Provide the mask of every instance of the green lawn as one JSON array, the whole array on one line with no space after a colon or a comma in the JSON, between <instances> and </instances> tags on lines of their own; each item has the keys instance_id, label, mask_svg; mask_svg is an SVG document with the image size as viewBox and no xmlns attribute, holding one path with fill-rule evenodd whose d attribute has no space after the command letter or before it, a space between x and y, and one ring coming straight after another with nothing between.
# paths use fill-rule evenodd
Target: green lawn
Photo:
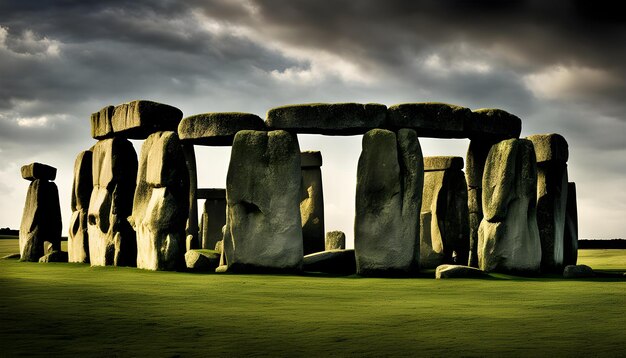
<instances>
[{"instance_id":1,"label":"green lawn","mask_svg":"<svg viewBox=\"0 0 626 358\"><path fill-rule=\"evenodd\" d=\"M626 345L626 280L621 278L585 280L566 280L558 278L518 278L499 274L488 280L370 279L351 277L220 275L145 271L129 268L92 268L87 265L22 263L12 260L0 260L0 356L28 355L121 357L132 356L168 357L179 356L419 356L623 356ZM626 250L586 250L581 252L581 263L609 270L626 270ZM0 240L0 255L16 251L16 242L9 244Z\"/></svg>"}]
</instances>

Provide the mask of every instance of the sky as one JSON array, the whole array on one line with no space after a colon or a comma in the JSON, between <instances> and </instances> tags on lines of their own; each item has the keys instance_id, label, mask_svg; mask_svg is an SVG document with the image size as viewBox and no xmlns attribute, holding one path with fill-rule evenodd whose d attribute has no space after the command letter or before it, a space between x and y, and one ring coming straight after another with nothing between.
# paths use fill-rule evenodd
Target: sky
<instances>
[{"instance_id":1,"label":"sky","mask_svg":"<svg viewBox=\"0 0 626 358\"><path fill-rule=\"evenodd\" d=\"M103 107L142 98L180 107L185 116L207 112L236 111L254 113L264 118L268 108L289 104L316 102L352 102L392 104L430 101L445 102L472 108L501 108L522 118L522 136L541 133L561 133L570 145L569 179L577 184L580 238L615 238L626 235L626 14L610 1L441 1L304 0L282 1L162 1L45 1L1 0L0 5L0 219L0 227L19 228L28 182L20 178L20 166L36 161L55 166L66 235L70 214L70 195L75 155L96 143L90 136L89 115ZM356 168L361 148L361 136L343 137L299 135L301 150L321 150L325 162L322 168L327 230L344 230L350 247L353 235ZM196 147L200 187L225 187L230 148L219 147ZM468 140L420 139L424 155L466 155ZM138 153L142 141L132 141Z\"/></svg>"}]
</instances>

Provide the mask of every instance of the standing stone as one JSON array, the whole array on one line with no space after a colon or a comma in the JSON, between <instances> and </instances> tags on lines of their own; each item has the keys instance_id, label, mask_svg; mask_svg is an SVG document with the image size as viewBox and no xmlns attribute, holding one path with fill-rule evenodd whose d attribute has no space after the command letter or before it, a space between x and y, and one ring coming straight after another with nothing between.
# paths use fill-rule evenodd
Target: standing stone
<instances>
[{"instance_id":1,"label":"standing stone","mask_svg":"<svg viewBox=\"0 0 626 358\"><path fill-rule=\"evenodd\" d=\"M133 197L137 172L137 158L136 153L130 141L118 137L98 141L92 149L92 172L93 188L89 202L88 217L88 234L90 262L92 266L103 266L107 265L124 266L136 266L136 242L135 233L127 219L131 214L133 203Z\"/></svg>"},{"instance_id":2,"label":"standing stone","mask_svg":"<svg viewBox=\"0 0 626 358\"><path fill-rule=\"evenodd\" d=\"M200 248L202 239L200 236L198 224L197 183L197 172L194 145L189 143L181 144L185 159L186 165L188 171L189 185L189 198L188 196L189 204L189 211L186 226L186 239L190 244L186 246L186 251L194 249Z\"/></svg>"},{"instance_id":3,"label":"standing stone","mask_svg":"<svg viewBox=\"0 0 626 358\"><path fill-rule=\"evenodd\" d=\"M345 249L345 243L346 237L344 232L340 231L331 231L326 233L325 242L325 250L328 251L330 250Z\"/></svg>"},{"instance_id":4,"label":"standing stone","mask_svg":"<svg viewBox=\"0 0 626 358\"><path fill-rule=\"evenodd\" d=\"M465 129L471 141L468 150L466 158L466 177L468 188L469 230L470 243L469 266L478 267L477 247L478 243L478 229L483 216L482 205L482 180L486 158L492 145L501 140L519 137L521 130L521 119L514 115L499 109L479 109L472 112L470 119L466 122Z\"/></svg>"},{"instance_id":5,"label":"standing stone","mask_svg":"<svg viewBox=\"0 0 626 358\"><path fill-rule=\"evenodd\" d=\"M132 223L137 235L137 267L150 270L173 270L182 268L184 264L185 242L186 238L185 229L189 212L189 178L184 154L176 132L154 132L145 140L141 151L132 214Z\"/></svg>"},{"instance_id":6,"label":"standing stone","mask_svg":"<svg viewBox=\"0 0 626 358\"><path fill-rule=\"evenodd\" d=\"M400 129L397 135L393 132L381 129L375 129L366 133L363 138L362 150L357 171L355 234L355 251L358 274L372 276L405 275L416 271L419 266L419 209L421 205L423 181L423 159L419 142L415 130Z\"/></svg>"},{"instance_id":7,"label":"standing stone","mask_svg":"<svg viewBox=\"0 0 626 358\"><path fill-rule=\"evenodd\" d=\"M202 196L205 200L204 209L202 216L202 249L214 249L219 241L221 241L223 237L222 229L226 221L226 189L209 189L204 191Z\"/></svg>"},{"instance_id":8,"label":"standing stone","mask_svg":"<svg viewBox=\"0 0 626 358\"><path fill-rule=\"evenodd\" d=\"M296 135L280 130L267 132L245 130L237 133L234 140L228 172L226 189L227 207L226 226L224 234L224 251L222 255L221 266L217 271L251 272L266 271L301 271L303 256L302 226L299 206L301 195L301 180L300 151Z\"/></svg>"},{"instance_id":9,"label":"standing stone","mask_svg":"<svg viewBox=\"0 0 626 358\"><path fill-rule=\"evenodd\" d=\"M320 151L308 151L301 153L302 187L302 196L300 204L300 208L302 225L303 245L304 255L324 251L325 245L324 210L321 170L322 160Z\"/></svg>"},{"instance_id":10,"label":"standing stone","mask_svg":"<svg viewBox=\"0 0 626 358\"><path fill-rule=\"evenodd\" d=\"M484 271L517 272L538 272L541 261L541 244L537 227L536 206L537 166L532 142L524 139L511 139L500 142L492 147L486 161L482 185L483 189L482 204L484 215L479 228L478 258L479 268Z\"/></svg>"},{"instance_id":11,"label":"standing stone","mask_svg":"<svg viewBox=\"0 0 626 358\"><path fill-rule=\"evenodd\" d=\"M421 268L433 268L438 266L445 261L444 260L443 242L440 234L432 235L432 211L420 212L420 249L419 256L420 254L419 262ZM423 200L430 200L426 197L423 197Z\"/></svg>"},{"instance_id":12,"label":"standing stone","mask_svg":"<svg viewBox=\"0 0 626 358\"><path fill-rule=\"evenodd\" d=\"M568 182L566 213L564 236L564 258L563 262L564 266L571 265L576 265L578 255L578 225L577 204L576 187L574 182Z\"/></svg>"},{"instance_id":13,"label":"standing stone","mask_svg":"<svg viewBox=\"0 0 626 358\"><path fill-rule=\"evenodd\" d=\"M69 232L68 243L68 256L69 262L84 263L89 263L88 217L89 200L93 189L92 166L92 153L90 149L79 153L75 161L74 172L74 179L72 188L71 205L72 213Z\"/></svg>"},{"instance_id":14,"label":"standing stone","mask_svg":"<svg viewBox=\"0 0 626 358\"><path fill-rule=\"evenodd\" d=\"M421 236L420 251L421 268L435 268L442 263L462 265L467 265L469 253L468 195L466 182L463 170L463 157L444 157L424 157L424 186L421 213L431 212L429 236ZM439 252L441 245L444 252ZM433 252L428 252L429 246Z\"/></svg>"},{"instance_id":15,"label":"standing stone","mask_svg":"<svg viewBox=\"0 0 626 358\"><path fill-rule=\"evenodd\" d=\"M565 218L566 214L568 173L567 174L568 145L566 141L561 135L555 134L535 135L527 137L533 143L537 157L537 168L538 174L537 189L537 219L542 246L542 270L546 272L561 272L563 268Z\"/></svg>"},{"instance_id":16,"label":"standing stone","mask_svg":"<svg viewBox=\"0 0 626 358\"><path fill-rule=\"evenodd\" d=\"M48 179L54 179L56 172L56 168L37 163L33 163L23 167L21 171L24 178L31 181L27 193L19 234L20 261L26 261L37 262L44 254L44 242L50 242L54 251L61 251L61 235L62 225L58 191L57 186Z\"/></svg>"}]
</instances>

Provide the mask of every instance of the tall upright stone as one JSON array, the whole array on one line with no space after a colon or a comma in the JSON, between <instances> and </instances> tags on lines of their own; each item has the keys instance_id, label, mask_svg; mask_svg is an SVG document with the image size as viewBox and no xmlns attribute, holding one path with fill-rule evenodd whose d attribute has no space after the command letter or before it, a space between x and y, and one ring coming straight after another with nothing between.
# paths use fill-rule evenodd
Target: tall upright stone
<instances>
[{"instance_id":1,"label":"tall upright stone","mask_svg":"<svg viewBox=\"0 0 626 358\"><path fill-rule=\"evenodd\" d=\"M89 263L88 217L89 200L93 189L92 164L92 150L87 150L79 153L75 161L74 170L74 177L71 198L71 204L72 214L70 224L68 242L68 262Z\"/></svg>"},{"instance_id":2,"label":"tall upright stone","mask_svg":"<svg viewBox=\"0 0 626 358\"><path fill-rule=\"evenodd\" d=\"M407 275L416 271L419 266L419 210L421 206L423 183L423 159L419 142L415 130L401 129L396 133L382 129L375 129L366 133L363 138L362 149L357 171L355 232L355 251L358 274L369 276Z\"/></svg>"},{"instance_id":3,"label":"tall upright stone","mask_svg":"<svg viewBox=\"0 0 626 358\"><path fill-rule=\"evenodd\" d=\"M222 230L226 220L226 189L202 189L201 191L202 195L199 195L205 200L201 223L202 233L202 243L201 248L213 250L218 242L223 239L223 234Z\"/></svg>"},{"instance_id":4,"label":"tall upright stone","mask_svg":"<svg viewBox=\"0 0 626 358\"><path fill-rule=\"evenodd\" d=\"M136 190L135 189L131 222L137 234L137 267L150 270L175 270L184 266L185 243L186 236L185 232L189 210L189 176L181 143L175 132L167 131L150 134L143 144L140 156Z\"/></svg>"},{"instance_id":5,"label":"tall upright stone","mask_svg":"<svg viewBox=\"0 0 626 358\"><path fill-rule=\"evenodd\" d=\"M136 266L136 242L135 233L127 219L131 215L137 170L137 156L132 144L127 139L116 137L102 140L95 144L92 150L92 172L93 188L89 202L88 217L89 257L92 266L114 265L119 266Z\"/></svg>"},{"instance_id":6,"label":"tall upright stone","mask_svg":"<svg viewBox=\"0 0 626 358\"><path fill-rule=\"evenodd\" d=\"M544 135L534 135L527 137L533 143L537 157L538 180L537 185L537 219L542 246L542 270L548 272L562 272L563 268L564 246L564 235L566 215L568 175L567 171L568 145L565 139L559 134L546 134Z\"/></svg>"},{"instance_id":7,"label":"tall upright stone","mask_svg":"<svg viewBox=\"0 0 626 358\"><path fill-rule=\"evenodd\" d=\"M302 187L302 196L300 204L300 209L302 225L303 245L304 255L324 251L325 243L324 210L322 180L321 174L322 158L320 151L308 151L301 153Z\"/></svg>"},{"instance_id":8,"label":"tall upright stone","mask_svg":"<svg viewBox=\"0 0 626 358\"><path fill-rule=\"evenodd\" d=\"M58 191L56 184L50 181L55 179L56 169L48 165L37 163L32 163L21 168L22 178L31 181L28 189L19 232L20 261L26 261L37 262L44 254L44 242L52 243L52 249L58 252L61 248L61 235L62 225Z\"/></svg>"},{"instance_id":9,"label":"tall upright stone","mask_svg":"<svg viewBox=\"0 0 626 358\"><path fill-rule=\"evenodd\" d=\"M537 225L536 206L537 166L532 142L524 139L512 139L499 142L492 147L486 161L482 185L482 206L484 215L479 228L478 257L479 268L484 271L515 272L536 272L540 270L541 256L541 244Z\"/></svg>"},{"instance_id":10,"label":"tall upright stone","mask_svg":"<svg viewBox=\"0 0 626 358\"><path fill-rule=\"evenodd\" d=\"M468 150L466 158L466 177L468 188L468 196L470 251L468 264L473 267L478 267L477 247L478 243L478 228L483 217L482 202L482 180L486 158L492 145L504 139L519 138L521 131L521 119L514 115L499 109L479 109L474 111L465 125L466 132L471 141Z\"/></svg>"},{"instance_id":11,"label":"tall upright stone","mask_svg":"<svg viewBox=\"0 0 626 358\"><path fill-rule=\"evenodd\" d=\"M422 213L430 212L430 229L423 232L431 234L420 237L420 260L422 268L434 268L443 263L467 265L469 253L468 195L466 182L463 170L463 157L446 157L424 157L424 185L421 209Z\"/></svg>"},{"instance_id":12,"label":"tall upright stone","mask_svg":"<svg viewBox=\"0 0 626 358\"><path fill-rule=\"evenodd\" d=\"M197 194L197 169L194 145L190 143L182 143L181 146L183 151L188 172L189 183L188 204L189 211L186 224L186 242L190 243L190 247L186 247L186 251L199 248L202 246L202 241L201 232L199 232Z\"/></svg>"},{"instance_id":13,"label":"tall upright stone","mask_svg":"<svg viewBox=\"0 0 626 358\"><path fill-rule=\"evenodd\" d=\"M578 224L577 205L576 186L574 182L568 182L567 198L566 213L564 235L564 254L563 265L565 266L577 264L578 252Z\"/></svg>"},{"instance_id":14,"label":"tall upright stone","mask_svg":"<svg viewBox=\"0 0 626 358\"><path fill-rule=\"evenodd\" d=\"M235 134L227 177L226 193L227 203L227 210L222 259L222 266L218 270L255 272L264 271L301 271L303 256L303 243L300 211L301 183L300 151L296 135L280 130L268 132L245 130Z\"/></svg>"}]
</instances>

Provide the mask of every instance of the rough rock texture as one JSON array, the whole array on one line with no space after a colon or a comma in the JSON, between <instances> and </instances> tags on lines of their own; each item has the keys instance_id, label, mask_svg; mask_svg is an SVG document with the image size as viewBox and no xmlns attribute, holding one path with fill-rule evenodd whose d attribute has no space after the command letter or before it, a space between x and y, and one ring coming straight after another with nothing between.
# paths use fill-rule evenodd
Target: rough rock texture
<instances>
[{"instance_id":1,"label":"rough rock texture","mask_svg":"<svg viewBox=\"0 0 626 358\"><path fill-rule=\"evenodd\" d=\"M449 104L432 102L430 103L408 103L395 105L388 107L388 114L387 125L391 128L410 128L415 130L419 137L450 138L465 138L464 124L470 117L472 112L467 108Z\"/></svg>"},{"instance_id":2,"label":"rough rock texture","mask_svg":"<svg viewBox=\"0 0 626 358\"><path fill-rule=\"evenodd\" d=\"M116 136L132 139L145 139L151 134L160 131L176 131L182 118L182 112L177 108L165 104L144 100L136 100L131 102L122 104L115 107L109 106L91 115L91 127L92 137L96 139L104 139Z\"/></svg>"},{"instance_id":3,"label":"rough rock texture","mask_svg":"<svg viewBox=\"0 0 626 358\"><path fill-rule=\"evenodd\" d=\"M221 241L223 237L222 229L226 222L226 189L220 189L214 193L222 195L214 195L206 199L204 205L204 210L202 216L202 249L212 249L216 246L217 242Z\"/></svg>"},{"instance_id":4,"label":"rough rock texture","mask_svg":"<svg viewBox=\"0 0 626 358\"><path fill-rule=\"evenodd\" d=\"M226 188L227 207L226 226L224 234L224 252L222 256L222 266L227 266L228 271L246 271L251 272L274 271L287 272L301 270L303 254L303 245L300 210L301 184L300 151L296 135L283 131L241 131L236 134L232 149Z\"/></svg>"},{"instance_id":5,"label":"rough rock texture","mask_svg":"<svg viewBox=\"0 0 626 358\"><path fill-rule=\"evenodd\" d=\"M355 250L335 249L306 255L303 260L303 270L310 272L319 272L335 274L344 274L348 275L356 273Z\"/></svg>"},{"instance_id":6,"label":"rough rock texture","mask_svg":"<svg viewBox=\"0 0 626 358\"><path fill-rule=\"evenodd\" d=\"M494 142L506 139L519 138L521 131L521 118L500 109L478 109L473 111L469 119L465 124L465 128L468 138L475 140L480 140Z\"/></svg>"},{"instance_id":7,"label":"rough rock texture","mask_svg":"<svg viewBox=\"0 0 626 358\"><path fill-rule=\"evenodd\" d=\"M340 231L331 231L326 233L325 240L325 251L340 249L345 249L345 243L346 237L344 232Z\"/></svg>"},{"instance_id":8,"label":"rough rock texture","mask_svg":"<svg viewBox=\"0 0 626 358\"><path fill-rule=\"evenodd\" d=\"M420 243L419 260L420 268L433 268L441 265L444 261L445 256L443 250L443 242L440 234L432 235L432 229L433 225L432 220L432 212L429 211L420 213Z\"/></svg>"},{"instance_id":9,"label":"rough rock texture","mask_svg":"<svg viewBox=\"0 0 626 358\"><path fill-rule=\"evenodd\" d=\"M92 152L88 150L79 153L75 161L71 201L72 216L71 216L68 240L68 250L69 262L85 263L89 263L88 217L89 202L93 188L92 165Z\"/></svg>"},{"instance_id":10,"label":"rough rock texture","mask_svg":"<svg viewBox=\"0 0 626 358\"><path fill-rule=\"evenodd\" d=\"M424 162L424 177L423 196L421 208L422 213L431 212L429 231L423 230L424 236L421 237L421 244L425 246L419 249L422 261L421 268L433 268L442 263L452 263L464 265L468 264L469 250L468 195L465 177L462 171L463 161L462 157L425 157ZM442 245L443 257L441 257L439 245Z\"/></svg>"},{"instance_id":11,"label":"rough rock texture","mask_svg":"<svg viewBox=\"0 0 626 358\"><path fill-rule=\"evenodd\" d=\"M30 164L22 166L21 169L21 174L23 178L27 180L32 181L39 179L50 181L55 181L57 169L51 166L35 162Z\"/></svg>"},{"instance_id":12,"label":"rough rock texture","mask_svg":"<svg viewBox=\"0 0 626 358\"><path fill-rule=\"evenodd\" d=\"M325 244L324 209L322 179L320 166L321 166L321 152L302 152L301 157L302 185L302 192L300 204L300 209L302 225L303 245L304 255L324 250ZM306 167L302 163L308 164ZM316 165L319 161L320 165Z\"/></svg>"},{"instance_id":13,"label":"rough rock texture","mask_svg":"<svg viewBox=\"0 0 626 358\"><path fill-rule=\"evenodd\" d=\"M193 144L188 144L184 143L181 145L183 152L188 172L189 184L189 204L188 206L189 210L185 230L186 235L190 244L186 245L186 250L201 248L202 239L198 224L197 181L197 173L195 152Z\"/></svg>"},{"instance_id":14,"label":"rough rock texture","mask_svg":"<svg viewBox=\"0 0 626 358\"><path fill-rule=\"evenodd\" d=\"M184 255L186 266L188 270L198 272L214 272L219 265L220 257L220 253L212 250L189 250Z\"/></svg>"},{"instance_id":15,"label":"rough rock texture","mask_svg":"<svg viewBox=\"0 0 626 358\"><path fill-rule=\"evenodd\" d=\"M574 182L568 182L567 201L565 217L564 242L564 254L563 263L565 266L570 265L576 265L578 256L578 225L577 204L576 187Z\"/></svg>"},{"instance_id":16,"label":"rough rock texture","mask_svg":"<svg viewBox=\"0 0 626 358\"><path fill-rule=\"evenodd\" d=\"M568 265L564 267L563 276L565 278L587 278L594 277L595 274L592 268L586 265Z\"/></svg>"},{"instance_id":17,"label":"rough rock texture","mask_svg":"<svg viewBox=\"0 0 626 358\"><path fill-rule=\"evenodd\" d=\"M292 105L273 108L268 110L266 124L269 129L280 129L302 133L333 135L352 135L363 134L368 131L385 125L386 115L386 106L379 104L335 103L313 103L309 104Z\"/></svg>"},{"instance_id":18,"label":"rough rock texture","mask_svg":"<svg viewBox=\"0 0 626 358\"><path fill-rule=\"evenodd\" d=\"M56 184L39 178L30 183L27 193L22 219L19 232L19 245L21 257L20 261L28 261L37 262L40 257L44 255L44 244L46 241L52 243L54 250L60 250L62 224L58 190Z\"/></svg>"},{"instance_id":19,"label":"rough rock texture","mask_svg":"<svg viewBox=\"0 0 626 358\"><path fill-rule=\"evenodd\" d=\"M537 169L532 142L522 139L511 139L500 142L492 147L487 158L483 179L482 207L484 215L479 228L478 258L479 268L484 271L517 272L538 272L541 261L541 245L536 217L536 201Z\"/></svg>"},{"instance_id":20,"label":"rough rock texture","mask_svg":"<svg viewBox=\"0 0 626 358\"><path fill-rule=\"evenodd\" d=\"M93 188L89 202L88 217L89 257L92 266L114 265L119 266L136 266L136 242L135 233L127 219L131 215L137 170L137 159L135 151L132 145L128 140L121 138L112 138L99 141L92 149L92 172Z\"/></svg>"},{"instance_id":21,"label":"rough rock texture","mask_svg":"<svg viewBox=\"0 0 626 358\"><path fill-rule=\"evenodd\" d=\"M39 258L38 262L41 263L62 262L68 262L68 252L55 250Z\"/></svg>"},{"instance_id":22,"label":"rough rock texture","mask_svg":"<svg viewBox=\"0 0 626 358\"><path fill-rule=\"evenodd\" d=\"M131 220L137 234L137 268L153 270L174 270L182 267L184 257L186 236L185 229L189 211L189 177L181 144L176 133L168 131L154 133L148 137L142 146Z\"/></svg>"},{"instance_id":23,"label":"rough rock texture","mask_svg":"<svg viewBox=\"0 0 626 358\"><path fill-rule=\"evenodd\" d=\"M537 219L542 246L542 270L546 272L559 272L563 269L565 217L567 201L567 189L568 177L567 168L568 148L567 143L563 137L557 134L528 136L528 139L533 143L537 156L537 168L538 174L537 189Z\"/></svg>"},{"instance_id":24,"label":"rough rock texture","mask_svg":"<svg viewBox=\"0 0 626 358\"><path fill-rule=\"evenodd\" d=\"M216 251L220 253L220 255L223 251L223 241L221 240L217 242L216 243L214 249Z\"/></svg>"},{"instance_id":25,"label":"rough rock texture","mask_svg":"<svg viewBox=\"0 0 626 358\"><path fill-rule=\"evenodd\" d=\"M481 270L469 266L459 265L441 265L436 268L435 275L435 279L458 278L475 278L488 277L488 274Z\"/></svg>"},{"instance_id":26,"label":"rough rock texture","mask_svg":"<svg viewBox=\"0 0 626 358\"><path fill-rule=\"evenodd\" d=\"M236 133L241 130L265 130L265 123L261 118L253 114L248 113L226 112L218 112L214 113L206 113L190 116L183 119L178 126L178 131L181 141L198 145L219 146L231 146Z\"/></svg>"},{"instance_id":27,"label":"rough rock texture","mask_svg":"<svg viewBox=\"0 0 626 358\"><path fill-rule=\"evenodd\" d=\"M419 142L415 131L408 129L400 129L398 134L384 129L374 129L364 135L357 171L355 232L355 246L357 269L359 275L373 276L405 275L416 271L419 267L419 209L421 205L423 181L423 159Z\"/></svg>"}]
</instances>

